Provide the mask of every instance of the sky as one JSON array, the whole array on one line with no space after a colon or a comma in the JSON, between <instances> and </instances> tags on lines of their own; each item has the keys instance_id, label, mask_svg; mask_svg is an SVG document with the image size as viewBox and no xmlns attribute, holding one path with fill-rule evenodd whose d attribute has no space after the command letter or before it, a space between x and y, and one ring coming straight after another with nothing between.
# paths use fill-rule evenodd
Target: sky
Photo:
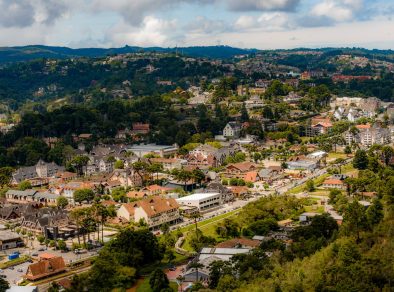
<instances>
[{"instance_id":1,"label":"sky","mask_svg":"<svg viewBox=\"0 0 394 292\"><path fill-rule=\"evenodd\" d=\"M359 47L385 49L394 49L394 0L0 0L0 46L14 46L40 44L45 45L66 46L74 48L91 47L155 46L170 47L217 45L226 45L244 48L269 49L306 47L310 48L329 47Z\"/></svg>"}]
</instances>

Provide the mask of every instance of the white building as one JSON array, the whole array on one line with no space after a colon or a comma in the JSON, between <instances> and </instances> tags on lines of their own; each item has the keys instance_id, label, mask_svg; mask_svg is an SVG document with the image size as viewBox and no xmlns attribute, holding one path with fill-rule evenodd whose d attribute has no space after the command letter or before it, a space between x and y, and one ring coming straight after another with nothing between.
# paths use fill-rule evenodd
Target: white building
<instances>
[{"instance_id":1,"label":"white building","mask_svg":"<svg viewBox=\"0 0 394 292\"><path fill-rule=\"evenodd\" d=\"M177 199L175 200L182 206L190 206L198 208L200 212L201 211L218 206L219 206L223 203L222 194L218 193L197 193Z\"/></svg>"},{"instance_id":2,"label":"white building","mask_svg":"<svg viewBox=\"0 0 394 292\"><path fill-rule=\"evenodd\" d=\"M228 122L224 129L223 130L223 136L227 138L239 138L241 130L241 125L237 122Z\"/></svg>"}]
</instances>

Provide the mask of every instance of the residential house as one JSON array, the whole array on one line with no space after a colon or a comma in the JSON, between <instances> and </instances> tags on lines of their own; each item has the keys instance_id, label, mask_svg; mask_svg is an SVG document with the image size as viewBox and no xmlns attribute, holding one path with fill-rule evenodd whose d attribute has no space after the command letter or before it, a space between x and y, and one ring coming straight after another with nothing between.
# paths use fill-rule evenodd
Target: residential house
<instances>
[{"instance_id":1,"label":"residential house","mask_svg":"<svg viewBox=\"0 0 394 292\"><path fill-rule=\"evenodd\" d=\"M150 158L149 161L151 163L161 164L163 166L163 170L170 171L171 171L174 169L179 169L183 167L183 166L187 164L187 161L185 160L174 158Z\"/></svg>"},{"instance_id":2,"label":"residential house","mask_svg":"<svg viewBox=\"0 0 394 292\"><path fill-rule=\"evenodd\" d=\"M343 180L333 178L329 178L324 181L322 185L323 187L329 189L333 189L346 190L346 185Z\"/></svg>"},{"instance_id":3,"label":"residential house","mask_svg":"<svg viewBox=\"0 0 394 292\"><path fill-rule=\"evenodd\" d=\"M58 172L66 170L63 168L65 167L59 166L53 162L49 163L44 162L43 160L39 160L35 166L22 167L13 173L12 178L12 184L18 184L22 181L27 180L38 178L46 178L55 177L55 176Z\"/></svg>"},{"instance_id":4,"label":"residential house","mask_svg":"<svg viewBox=\"0 0 394 292\"><path fill-rule=\"evenodd\" d=\"M202 168L217 167L223 164L226 158L231 155L234 155L238 148L233 146L227 147L223 147L219 149L207 144L199 146L190 152L186 157L188 165L195 166Z\"/></svg>"},{"instance_id":5,"label":"residential house","mask_svg":"<svg viewBox=\"0 0 394 292\"><path fill-rule=\"evenodd\" d=\"M140 222L138 221L143 220L148 224L150 228L155 229L166 223L170 224L174 224L180 221L179 205L175 199L169 198L169 199L156 196L151 198L150 198L139 201L134 203L134 222Z\"/></svg>"},{"instance_id":6,"label":"residential house","mask_svg":"<svg viewBox=\"0 0 394 292\"><path fill-rule=\"evenodd\" d=\"M241 124L237 122L232 121L227 123L223 130L223 136L226 138L238 138L240 137L241 129Z\"/></svg>"},{"instance_id":7,"label":"residential house","mask_svg":"<svg viewBox=\"0 0 394 292\"><path fill-rule=\"evenodd\" d=\"M146 123L133 123L132 126L132 134L137 135L135 134L145 135L149 133L150 131L150 124Z\"/></svg>"},{"instance_id":8,"label":"residential house","mask_svg":"<svg viewBox=\"0 0 394 292\"><path fill-rule=\"evenodd\" d=\"M226 166L226 174L231 175L229 176L234 176L247 173L248 172L259 170L260 166L252 162L239 162L241 163L236 163L230 164Z\"/></svg>"}]
</instances>

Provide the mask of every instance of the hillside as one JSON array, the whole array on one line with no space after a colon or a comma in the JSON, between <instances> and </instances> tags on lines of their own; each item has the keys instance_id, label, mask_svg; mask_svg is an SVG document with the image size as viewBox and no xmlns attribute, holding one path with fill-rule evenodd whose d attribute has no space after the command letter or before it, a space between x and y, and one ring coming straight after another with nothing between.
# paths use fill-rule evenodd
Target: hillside
<instances>
[{"instance_id":1,"label":"hillside","mask_svg":"<svg viewBox=\"0 0 394 292\"><path fill-rule=\"evenodd\" d=\"M132 53L143 51L146 52L161 52L165 53L178 52L184 55L194 57L201 57L225 59L234 57L236 55L247 54L258 51L253 49L249 50L224 46L207 46L171 48L154 47L142 48L144 47L127 46L120 48L86 48L74 49L66 47L60 47L36 45L31 46L11 47L4 47L0 48L0 63L4 63L33 60L40 58L46 58L63 59L75 57L101 57L109 55Z\"/></svg>"}]
</instances>

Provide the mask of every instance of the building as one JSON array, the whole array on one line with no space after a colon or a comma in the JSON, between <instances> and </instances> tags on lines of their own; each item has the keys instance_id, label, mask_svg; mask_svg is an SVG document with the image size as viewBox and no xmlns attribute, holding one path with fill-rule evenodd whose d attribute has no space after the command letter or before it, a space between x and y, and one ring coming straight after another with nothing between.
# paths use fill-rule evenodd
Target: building
<instances>
[{"instance_id":1,"label":"building","mask_svg":"<svg viewBox=\"0 0 394 292\"><path fill-rule=\"evenodd\" d=\"M296 161L293 161L287 162L288 169L295 170L306 170L313 171L313 170L318 168L319 165L317 161L309 160L300 160Z\"/></svg>"},{"instance_id":2,"label":"building","mask_svg":"<svg viewBox=\"0 0 394 292\"><path fill-rule=\"evenodd\" d=\"M18 247L23 246L23 241L19 234L6 230L0 230L0 250L4 250Z\"/></svg>"},{"instance_id":3,"label":"building","mask_svg":"<svg viewBox=\"0 0 394 292\"><path fill-rule=\"evenodd\" d=\"M190 151L186 158L188 165L192 166L196 166L202 168L217 167L223 164L226 158L231 155L234 155L238 148L234 147L223 147L219 149L207 144L202 145Z\"/></svg>"},{"instance_id":4,"label":"building","mask_svg":"<svg viewBox=\"0 0 394 292\"><path fill-rule=\"evenodd\" d=\"M228 122L226 126L224 127L223 132L223 136L226 138L238 138L240 137L241 129L241 124L233 121L234 122Z\"/></svg>"},{"instance_id":5,"label":"building","mask_svg":"<svg viewBox=\"0 0 394 292\"><path fill-rule=\"evenodd\" d=\"M144 220L148 224L150 228L155 229L166 223L169 224L174 224L180 221L179 205L176 200L171 198L169 199L156 196L151 198L146 199L136 202L127 204L123 204L117 212L118 217L124 218L129 221L139 222L140 220Z\"/></svg>"},{"instance_id":6,"label":"building","mask_svg":"<svg viewBox=\"0 0 394 292\"><path fill-rule=\"evenodd\" d=\"M144 144L140 145L134 145L127 147L127 151L130 151L134 153L137 157L141 158L148 154L155 154L160 156L161 157L168 157L173 155L177 153L178 149L178 146L174 145L170 146L171 145L165 145L147 144Z\"/></svg>"},{"instance_id":7,"label":"building","mask_svg":"<svg viewBox=\"0 0 394 292\"><path fill-rule=\"evenodd\" d=\"M322 185L323 187L329 189L333 189L346 190L346 185L343 180L333 178L329 178L324 181Z\"/></svg>"},{"instance_id":8,"label":"building","mask_svg":"<svg viewBox=\"0 0 394 292\"><path fill-rule=\"evenodd\" d=\"M44 162L43 160L39 160L35 166L22 167L17 170L17 171L13 173L12 178L12 184L18 184L23 181L32 179L37 178L45 178L54 177L57 173L65 170L64 167L58 165L53 162L49 163Z\"/></svg>"},{"instance_id":9,"label":"building","mask_svg":"<svg viewBox=\"0 0 394 292\"><path fill-rule=\"evenodd\" d=\"M8 190L6 193L6 198L8 202L13 203L23 204L32 203L38 203L36 204L42 207L43 206L56 206L57 202L57 199L60 195L48 192L38 192L40 191L30 189L30 190L21 191L19 190Z\"/></svg>"},{"instance_id":10,"label":"building","mask_svg":"<svg viewBox=\"0 0 394 292\"><path fill-rule=\"evenodd\" d=\"M39 261L28 266L27 272L26 273L23 277L28 280L30 281L34 281L50 276L66 271L66 266L64 260L61 256L55 256L53 257L40 259Z\"/></svg>"},{"instance_id":11,"label":"building","mask_svg":"<svg viewBox=\"0 0 394 292\"><path fill-rule=\"evenodd\" d=\"M163 166L163 170L171 171L174 169L179 169L183 166L187 164L187 161L185 160L174 158L150 158L149 161L151 163L161 164Z\"/></svg>"},{"instance_id":12,"label":"building","mask_svg":"<svg viewBox=\"0 0 394 292\"><path fill-rule=\"evenodd\" d=\"M221 193L216 192L214 193L197 193L180 198L176 199L177 202L182 206L191 206L195 207L199 209L199 211L204 211L208 209L220 206L224 203L223 201L223 197Z\"/></svg>"},{"instance_id":13,"label":"building","mask_svg":"<svg viewBox=\"0 0 394 292\"><path fill-rule=\"evenodd\" d=\"M245 174L245 173L258 170L260 168L257 164L250 162L239 162L241 163L236 163L230 164L227 166L226 167L226 173L230 175L234 175Z\"/></svg>"}]
</instances>

